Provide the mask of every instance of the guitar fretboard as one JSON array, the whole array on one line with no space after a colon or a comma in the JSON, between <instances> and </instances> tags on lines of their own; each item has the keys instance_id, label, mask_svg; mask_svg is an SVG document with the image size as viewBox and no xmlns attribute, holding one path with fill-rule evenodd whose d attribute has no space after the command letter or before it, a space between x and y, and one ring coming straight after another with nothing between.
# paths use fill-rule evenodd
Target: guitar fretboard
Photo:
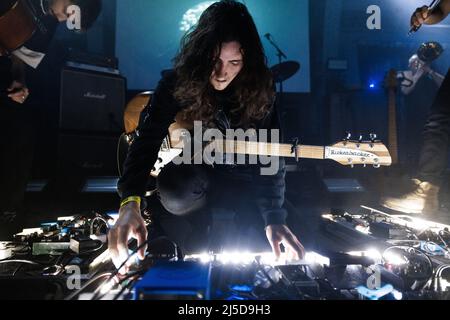
<instances>
[{"instance_id":1,"label":"guitar fretboard","mask_svg":"<svg viewBox=\"0 0 450 320\"><path fill-rule=\"evenodd\" d=\"M292 145L284 144L254 142L242 141L218 140L210 144L210 147L215 149L215 151L228 154L263 156L284 157L288 157L292 158L296 157L295 151ZM300 145L297 148L297 155L299 158L308 159L325 159L325 147Z\"/></svg>"}]
</instances>

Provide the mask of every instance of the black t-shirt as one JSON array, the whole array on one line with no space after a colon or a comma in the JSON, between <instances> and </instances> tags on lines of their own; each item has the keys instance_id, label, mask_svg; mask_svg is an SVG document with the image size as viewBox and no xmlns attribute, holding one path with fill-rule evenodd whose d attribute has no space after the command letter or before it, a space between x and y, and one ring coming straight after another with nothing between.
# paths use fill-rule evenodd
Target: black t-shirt
<instances>
[{"instance_id":1,"label":"black t-shirt","mask_svg":"<svg viewBox=\"0 0 450 320\"><path fill-rule=\"evenodd\" d=\"M224 130L232 128L235 128L239 125L240 115L235 111L238 106L238 103L234 102L235 98L235 87L233 82L225 90L219 91L211 88L211 93L214 98L216 107L218 111L216 118L216 124L220 130Z\"/></svg>"}]
</instances>

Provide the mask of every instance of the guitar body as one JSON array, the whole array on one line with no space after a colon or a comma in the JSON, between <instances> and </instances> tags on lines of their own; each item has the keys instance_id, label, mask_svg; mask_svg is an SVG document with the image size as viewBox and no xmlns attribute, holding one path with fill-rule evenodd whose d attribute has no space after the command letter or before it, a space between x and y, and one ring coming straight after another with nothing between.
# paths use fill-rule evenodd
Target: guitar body
<instances>
[{"instance_id":1,"label":"guitar body","mask_svg":"<svg viewBox=\"0 0 450 320\"><path fill-rule=\"evenodd\" d=\"M2 0L2 4L0 6L0 55L6 55L21 47L25 42L31 38L37 27L34 16L25 0Z\"/></svg>"},{"instance_id":2,"label":"guitar body","mask_svg":"<svg viewBox=\"0 0 450 320\"><path fill-rule=\"evenodd\" d=\"M158 159L151 171L150 176L157 178L164 167L172 162L176 157L180 156L183 150L180 133L182 133L185 129L181 127L178 123L175 123L170 126L169 131L169 135L164 141L161 147L158 155ZM119 176L122 176L123 172L123 168L128 152L129 148L133 142L129 134L123 134L121 136L118 145L118 153L117 151L118 159L118 168ZM172 145L173 142L176 145Z\"/></svg>"},{"instance_id":3,"label":"guitar body","mask_svg":"<svg viewBox=\"0 0 450 320\"><path fill-rule=\"evenodd\" d=\"M167 141L165 141L159 152L158 159L151 171L150 176L157 178L164 167L172 162L176 157L180 156L183 150L181 146L178 148L171 148L164 145L168 142L168 138ZM129 148L131 144L126 134L122 134L119 140L117 153L118 157L118 168L119 176L122 176L123 172L123 168L128 152ZM176 129L181 129L178 124L174 123L169 129L173 137L175 132L179 131Z\"/></svg>"},{"instance_id":4,"label":"guitar body","mask_svg":"<svg viewBox=\"0 0 450 320\"><path fill-rule=\"evenodd\" d=\"M136 96L128 103L124 113L125 134L121 135L118 147L118 165L119 175L122 175L123 166L126 159L129 146L131 145L136 137L136 131L139 125L139 121L141 114L151 101L153 92L142 92ZM175 119L175 121L169 128L168 137L164 140L159 153L157 163L155 163L150 175L156 178L164 167L170 163L182 153L183 148L181 135L187 130L186 128L192 128L191 124L184 123Z\"/></svg>"},{"instance_id":5,"label":"guitar body","mask_svg":"<svg viewBox=\"0 0 450 320\"><path fill-rule=\"evenodd\" d=\"M153 93L149 91L147 92L143 92L134 97L127 105L124 114L124 122L125 130L126 134L131 134L135 132L139 124L140 115L148 104L150 103L151 99Z\"/></svg>"},{"instance_id":6,"label":"guitar body","mask_svg":"<svg viewBox=\"0 0 450 320\"><path fill-rule=\"evenodd\" d=\"M122 176L124 163L126 159L129 147L133 142L136 137L136 132L138 127L141 114L151 101L153 92L147 91L149 92L143 92L134 97L127 105L124 114L125 133L120 138L118 145L118 167L119 175ZM163 167L170 163L175 158L180 155L182 151L182 146L178 149L173 149L171 143L181 138L177 134L182 127L178 123L174 123L169 129L169 137L164 142L159 154L157 162L150 175L156 178L159 174Z\"/></svg>"},{"instance_id":7,"label":"guitar body","mask_svg":"<svg viewBox=\"0 0 450 320\"><path fill-rule=\"evenodd\" d=\"M149 92L143 92L134 97L128 104L124 112L124 121L125 133L119 138L117 154L117 165L119 176L122 176L124 164L128 153L128 149L136 137L136 131L138 127L141 113L142 113L151 100L152 92L148 91Z\"/></svg>"}]
</instances>

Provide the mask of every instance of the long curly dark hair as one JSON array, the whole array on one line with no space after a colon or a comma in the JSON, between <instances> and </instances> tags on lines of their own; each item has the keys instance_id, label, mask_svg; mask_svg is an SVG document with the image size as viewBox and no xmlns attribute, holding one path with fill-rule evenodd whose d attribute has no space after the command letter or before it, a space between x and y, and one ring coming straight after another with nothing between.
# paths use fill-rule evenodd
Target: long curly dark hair
<instances>
[{"instance_id":1,"label":"long curly dark hair","mask_svg":"<svg viewBox=\"0 0 450 320\"><path fill-rule=\"evenodd\" d=\"M236 106L232 112L233 116L237 116L241 121L235 125L246 126L251 126L265 117L270 111L275 94L272 75L267 65L267 59L255 24L252 17L244 4L231 0L223 0L213 4L202 14L196 27L185 35L182 40L180 50L174 61L177 78L177 82L174 95L178 102L185 107L181 115L182 120L188 121L199 120L204 121L209 124L213 124L216 111L212 93L213 89L210 80L222 44L227 42L236 41L240 43L243 54L243 68L231 85L235 88L232 100Z\"/></svg>"}]
</instances>

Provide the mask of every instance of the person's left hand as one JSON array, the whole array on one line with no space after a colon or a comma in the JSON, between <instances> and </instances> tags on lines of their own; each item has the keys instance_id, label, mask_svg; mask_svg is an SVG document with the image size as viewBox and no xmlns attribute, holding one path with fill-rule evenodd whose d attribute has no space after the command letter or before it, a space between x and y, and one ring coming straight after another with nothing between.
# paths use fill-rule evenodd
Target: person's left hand
<instances>
[{"instance_id":1,"label":"person's left hand","mask_svg":"<svg viewBox=\"0 0 450 320\"><path fill-rule=\"evenodd\" d=\"M281 255L281 250L280 245L283 244L287 253L288 258L291 260L302 260L305 256L305 250L303 246L297 238L286 225L271 225L266 228L266 235L268 240L277 259L279 259Z\"/></svg>"},{"instance_id":2,"label":"person's left hand","mask_svg":"<svg viewBox=\"0 0 450 320\"><path fill-rule=\"evenodd\" d=\"M8 97L17 103L22 104L25 102L29 95L29 90L27 89L25 85L20 82L16 81L13 81L13 82L9 88L8 89L8 93L9 91Z\"/></svg>"}]
</instances>

